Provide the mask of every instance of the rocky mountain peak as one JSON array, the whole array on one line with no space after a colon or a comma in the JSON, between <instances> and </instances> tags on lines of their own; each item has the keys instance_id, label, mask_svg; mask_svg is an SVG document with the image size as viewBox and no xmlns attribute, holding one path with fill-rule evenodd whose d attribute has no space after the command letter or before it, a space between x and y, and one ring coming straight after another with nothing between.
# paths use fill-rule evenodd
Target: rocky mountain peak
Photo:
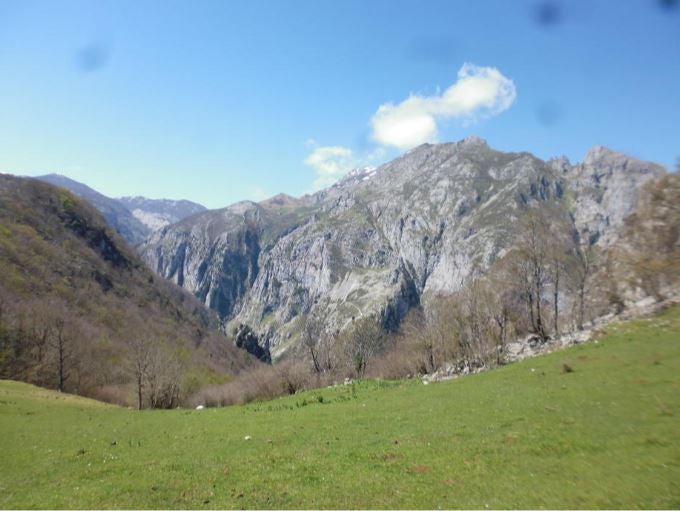
<instances>
[{"instance_id":1,"label":"rocky mountain peak","mask_svg":"<svg viewBox=\"0 0 680 511\"><path fill-rule=\"evenodd\" d=\"M248 212L258 208L258 204L252 201L248 200L244 200L233 204L224 209L225 213L230 214L242 215Z\"/></svg>"},{"instance_id":2,"label":"rocky mountain peak","mask_svg":"<svg viewBox=\"0 0 680 511\"><path fill-rule=\"evenodd\" d=\"M359 167L351 170L339 181L332 186L336 188L344 187L366 181L372 178L376 174L377 168L372 166L367 166L363 167Z\"/></svg>"},{"instance_id":3,"label":"rocky mountain peak","mask_svg":"<svg viewBox=\"0 0 680 511\"><path fill-rule=\"evenodd\" d=\"M620 167L627 161L635 159L627 155L618 151L616 151L601 145L595 145L587 151L582 164L586 166L597 166Z\"/></svg>"},{"instance_id":4,"label":"rocky mountain peak","mask_svg":"<svg viewBox=\"0 0 680 511\"><path fill-rule=\"evenodd\" d=\"M296 198L284 193L279 193L279 194L259 202L260 205L266 207L274 207L293 206L299 203L299 199Z\"/></svg>"},{"instance_id":5,"label":"rocky mountain peak","mask_svg":"<svg viewBox=\"0 0 680 511\"><path fill-rule=\"evenodd\" d=\"M303 316L313 314L323 317L329 328L340 330L357 317L376 314L387 328L396 326L410 308L427 301L429 296L457 291L473 275L482 273L513 245L523 208L547 202L584 238L606 246L633 206L638 188L663 169L604 148L593 148L584 164L572 166L565 157L546 162L526 152L496 152L477 136L453 143L421 145L377 169L364 167L352 170L338 184L295 202L284 195L269 200L287 207L268 208L248 202L192 217L194 228L190 234L178 223L144 246L144 257L155 270L186 288L219 313L225 321L248 324L276 359L299 340Z\"/></svg>"},{"instance_id":6,"label":"rocky mountain peak","mask_svg":"<svg viewBox=\"0 0 680 511\"><path fill-rule=\"evenodd\" d=\"M572 166L570 160L564 155L560 156L551 158L547 161L548 166L552 169L559 173L564 173L570 170Z\"/></svg>"},{"instance_id":7,"label":"rocky mountain peak","mask_svg":"<svg viewBox=\"0 0 680 511\"><path fill-rule=\"evenodd\" d=\"M488 144L486 140L474 135L472 135L465 138L458 142L459 146L467 149L482 148L488 148Z\"/></svg>"}]
</instances>

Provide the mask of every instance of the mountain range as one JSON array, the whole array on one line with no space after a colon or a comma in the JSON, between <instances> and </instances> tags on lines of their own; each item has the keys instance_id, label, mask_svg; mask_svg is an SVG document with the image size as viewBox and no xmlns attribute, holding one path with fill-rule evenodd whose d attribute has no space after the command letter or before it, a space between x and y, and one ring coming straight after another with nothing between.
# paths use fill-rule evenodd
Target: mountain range
<instances>
[{"instance_id":1,"label":"mountain range","mask_svg":"<svg viewBox=\"0 0 680 511\"><path fill-rule=\"evenodd\" d=\"M48 174L35 178L66 189L88 201L100 211L108 223L130 244L136 245L142 242L154 231L192 215L207 210L202 205L186 200L150 199L143 197L133 197L111 198L104 195L86 185L59 174Z\"/></svg>"},{"instance_id":2,"label":"mountain range","mask_svg":"<svg viewBox=\"0 0 680 511\"><path fill-rule=\"evenodd\" d=\"M664 175L664 168L597 145L590 150L581 163L573 164L563 157L544 161L527 152L501 152L475 136L455 143L425 144L380 167L355 169L330 188L297 199L283 194L261 202L243 201L222 209L202 212L153 232L139 248L142 256L153 270L187 290L216 312L228 328L247 323L259 336L259 342L277 359L298 343L306 316L322 317L328 328L340 330L358 316L377 315L387 329L396 327L409 309L436 295L455 292L510 250L517 237L520 216L529 208L542 203L559 212L580 242L605 247L615 242L625 217L633 210L638 190L648 180Z\"/></svg>"}]
</instances>

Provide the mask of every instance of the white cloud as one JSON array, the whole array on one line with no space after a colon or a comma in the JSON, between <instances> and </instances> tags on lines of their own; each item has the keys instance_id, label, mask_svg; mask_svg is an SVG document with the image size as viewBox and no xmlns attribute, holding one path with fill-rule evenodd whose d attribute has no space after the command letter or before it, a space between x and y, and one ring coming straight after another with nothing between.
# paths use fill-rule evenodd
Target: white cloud
<instances>
[{"instance_id":1,"label":"white cloud","mask_svg":"<svg viewBox=\"0 0 680 511\"><path fill-rule=\"evenodd\" d=\"M322 146L313 138L306 139L305 145L312 151L303 162L315 171L314 189L318 190L331 185L352 169L361 166L381 164L390 152L385 147L390 147L405 150L426 142L436 142L438 137L438 121L450 119L459 119L467 123L499 114L510 107L515 101L516 91L513 81L504 76L498 69L491 67L482 67L467 63L459 69L456 82L443 91L430 96L412 95L398 104L388 103L381 105L371 119L372 131L371 137L378 145L357 157L350 148L339 146Z\"/></svg>"},{"instance_id":2,"label":"white cloud","mask_svg":"<svg viewBox=\"0 0 680 511\"><path fill-rule=\"evenodd\" d=\"M258 202L266 199L272 196L272 195L264 189L260 187L255 187L250 189L250 197L252 201Z\"/></svg>"},{"instance_id":3,"label":"white cloud","mask_svg":"<svg viewBox=\"0 0 680 511\"><path fill-rule=\"evenodd\" d=\"M387 155L387 150L383 147L378 146L373 149L367 153L364 159L366 164L378 165L383 163Z\"/></svg>"},{"instance_id":4,"label":"white cloud","mask_svg":"<svg viewBox=\"0 0 680 511\"><path fill-rule=\"evenodd\" d=\"M437 121L457 118L470 122L495 115L509 108L516 98L516 91L513 81L504 76L498 69L491 67L481 67L466 63L458 70L457 81L442 93L432 96L413 95L398 104L388 103L381 105L371 119L373 140L380 144L405 150L426 142L436 142L438 133Z\"/></svg>"},{"instance_id":5,"label":"white cloud","mask_svg":"<svg viewBox=\"0 0 680 511\"><path fill-rule=\"evenodd\" d=\"M348 148L340 146L321 146L314 149L303 162L314 170L317 176L314 182L314 188L317 190L331 185L357 165L352 150Z\"/></svg>"}]
</instances>

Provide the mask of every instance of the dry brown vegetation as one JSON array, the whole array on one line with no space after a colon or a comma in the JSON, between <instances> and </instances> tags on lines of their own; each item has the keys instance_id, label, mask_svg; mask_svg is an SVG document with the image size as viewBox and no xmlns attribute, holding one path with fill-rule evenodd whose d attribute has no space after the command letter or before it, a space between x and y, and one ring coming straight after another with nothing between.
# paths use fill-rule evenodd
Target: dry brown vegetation
<instances>
[{"instance_id":1,"label":"dry brown vegetation","mask_svg":"<svg viewBox=\"0 0 680 511\"><path fill-rule=\"evenodd\" d=\"M635 213L627 218L622 241L611 255L613 260L613 272L621 283L618 287L619 292L626 293L625 287L637 288L647 295L662 299L675 290L680 280L680 176L677 172L663 177L647 184L639 199Z\"/></svg>"}]
</instances>

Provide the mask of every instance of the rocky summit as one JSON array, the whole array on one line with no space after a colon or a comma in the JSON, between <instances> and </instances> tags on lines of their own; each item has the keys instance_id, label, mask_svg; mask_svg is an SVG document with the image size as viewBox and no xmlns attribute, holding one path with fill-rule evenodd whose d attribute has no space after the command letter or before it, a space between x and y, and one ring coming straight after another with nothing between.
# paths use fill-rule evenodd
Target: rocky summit
<instances>
[{"instance_id":1,"label":"rocky summit","mask_svg":"<svg viewBox=\"0 0 680 511\"><path fill-rule=\"evenodd\" d=\"M144 258L154 270L193 293L229 324L245 324L258 334L259 341L276 359L298 342L306 314L325 318L328 328L341 329L356 317L378 314L387 328L396 327L410 307L426 301L428 296L456 291L470 277L483 271L512 246L522 211L530 204L544 202L572 224L574 235L603 247L613 242L624 219L634 206L637 191L644 182L665 172L663 168L596 145L579 164L572 165L565 157L544 161L526 152L502 152L493 149L483 140L472 136L455 143L425 144L380 167L356 169L330 188L299 198L280 195L263 202L241 202L223 209L203 212L157 231L141 247Z\"/></svg>"}]
</instances>

